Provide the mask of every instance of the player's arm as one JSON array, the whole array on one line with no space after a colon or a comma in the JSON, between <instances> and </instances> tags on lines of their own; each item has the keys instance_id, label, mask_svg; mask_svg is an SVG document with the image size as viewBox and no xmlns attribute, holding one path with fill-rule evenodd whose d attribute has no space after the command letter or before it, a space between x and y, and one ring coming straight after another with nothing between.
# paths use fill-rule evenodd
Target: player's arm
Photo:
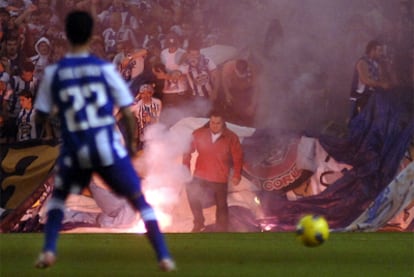
<instances>
[{"instance_id":1,"label":"player's arm","mask_svg":"<svg viewBox=\"0 0 414 277\"><path fill-rule=\"evenodd\" d=\"M110 92L113 98L116 105L119 109L120 120L125 128L125 141L126 147L130 155L132 156L136 154L136 140L135 142L136 122L135 116L131 109L131 105L133 102L133 98L131 93L127 85L120 75L116 70L114 65L109 63L103 67L103 72L110 88Z\"/></svg>"},{"instance_id":2,"label":"player's arm","mask_svg":"<svg viewBox=\"0 0 414 277\"><path fill-rule=\"evenodd\" d=\"M52 79L56 69L56 65L52 65L45 68L44 75L39 85L36 98L34 105L34 109L36 110L35 117L35 123L44 126L48 121L48 119L53 107L53 100L51 91L51 87Z\"/></svg>"}]
</instances>

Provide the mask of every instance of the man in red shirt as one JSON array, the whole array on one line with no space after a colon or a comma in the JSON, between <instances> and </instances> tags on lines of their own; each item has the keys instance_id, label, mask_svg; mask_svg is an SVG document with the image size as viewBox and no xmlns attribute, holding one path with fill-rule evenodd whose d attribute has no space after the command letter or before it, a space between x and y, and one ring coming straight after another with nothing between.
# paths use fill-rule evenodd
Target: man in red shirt
<instances>
[{"instance_id":1,"label":"man in red shirt","mask_svg":"<svg viewBox=\"0 0 414 277\"><path fill-rule=\"evenodd\" d=\"M193 138L190 151L184 155L184 163L190 168L191 153L197 151L198 154L193 175L193 179L187 186L187 195L189 203L194 219L194 223L193 232L198 232L204 229L204 221L202 201L202 197L209 193L213 193L216 206L216 231L227 231L228 227L228 207L227 203L228 181L232 185L239 185L241 178L241 172L243 160L242 148L238 136L233 132L227 128L223 116L214 111L210 116L210 120L207 124L193 132ZM231 168L233 171L231 175Z\"/></svg>"}]
</instances>

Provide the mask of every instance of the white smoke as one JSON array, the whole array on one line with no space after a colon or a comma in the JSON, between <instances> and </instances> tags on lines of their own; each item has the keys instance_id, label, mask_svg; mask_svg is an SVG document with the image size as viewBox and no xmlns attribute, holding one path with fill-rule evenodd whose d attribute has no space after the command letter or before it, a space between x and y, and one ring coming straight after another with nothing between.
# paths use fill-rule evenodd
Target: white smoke
<instances>
[{"instance_id":1,"label":"white smoke","mask_svg":"<svg viewBox=\"0 0 414 277\"><path fill-rule=\"evenodd\" d=\"M344 0L340 1L322 0L230 0L224 1L213 0L204 2L205 10L216 11L211 14L211 21L217 23L223 33L222 42L230 44L248 52L248 60L261 68L261 90L257 126L262 127L289 129L314 129L323 128L328 121L338 121L344 124L348 115L349 93L354 64L358 58L364 54L364 48L368 41L373 39L392 40L392 23L398 22L398 1L380 0ZM284 35L276 36L270 49L272 58L262 55L268 26L273 19L279 20ZM300 111L312 113L311 120L300 120ZM308 77L317 79L317 90L314 82L306 82ZM302 101L306 98L312 101ZM323 112L319 112L322 106Z\"/></svg>"},{"instance_id":2,"label":"white smoke","mask_svg":"<svg viewBox=\"0 0 414 277\"><path fill-rule=\"evenodd\" d=\"M155 189L170 191L171 190L178 193L170 193L168 199L163 199L164 203L168 203L175 202L177 195L185 182L189 180L190 176L189 170L182 164L182 155L188 150L191 139L191 132L188 134L174 132L167 128L161 124L155 124L148 127L145 134L145 145L143 153L138 162L138 167L143 173L144 181L144 190L147 184L152 190Z\"/></svg>"},{"instance_id":3,"label":"white smoke","mask_svg":"<svg viewBox=\"0 0 414 277\"><path fill-rule=\"evenodd\" d=\"M170 228L174 221L174 210L179 202L182 201L182 197L185 192L185 184L191 180L190 172L182 162L182 156L189 148L191 137L191 132L180 133L172 131L162 124L154 124L147 128L145 134L145 145L141 155L135 162L134 166L142 177L142 186L146 199L155 209L160 226L164 230ZM141 230L142 226L137 229Z\"/></svg>"}]
</instances>

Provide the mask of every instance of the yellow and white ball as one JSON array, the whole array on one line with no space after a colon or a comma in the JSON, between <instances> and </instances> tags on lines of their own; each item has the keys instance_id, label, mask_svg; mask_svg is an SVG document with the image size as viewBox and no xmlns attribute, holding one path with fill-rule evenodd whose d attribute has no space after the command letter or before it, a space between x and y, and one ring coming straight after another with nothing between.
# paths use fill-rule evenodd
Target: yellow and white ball
<instances>
[{"instance_id":1,"label":"yellow and white ball","mask_svg":"<svg viewBox=\"0 0 414 277\"><path fill-rule=\"evenodd\" d=\"M328 223L324 217L316 215L304 215L299 221L296 227L296 235L299 241L303 244L308 247L313 247L318 246L324 243L329 237L329 227Z\"/></svg>"}]
</instances>

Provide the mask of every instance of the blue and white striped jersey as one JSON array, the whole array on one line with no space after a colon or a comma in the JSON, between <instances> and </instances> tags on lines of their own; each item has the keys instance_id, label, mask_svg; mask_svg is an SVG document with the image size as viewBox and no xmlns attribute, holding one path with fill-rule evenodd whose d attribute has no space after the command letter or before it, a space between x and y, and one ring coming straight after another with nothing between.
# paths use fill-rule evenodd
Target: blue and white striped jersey
<instances>
[{"instance_id":1,"label":"blue and white striped jersey","mask_svg":"<svg viewBox=\"0 0 414 277\"><path fill-rule=\"evenodd\" d=\"M62 139L61 158L66 159L69 167L73 163L82 168L90 168L98 166L108 166L127 155L126 151L122 144L121 135L116 128L113 113L114 107L124 107L133 104L133 98L129 89L113 65L88 53L68 54L56 64L46 67L44 76L40 84L38 93L35 103L35 109L48 114L54 112L55 107L61 123Z\"/></svg>"}]
</instances>

